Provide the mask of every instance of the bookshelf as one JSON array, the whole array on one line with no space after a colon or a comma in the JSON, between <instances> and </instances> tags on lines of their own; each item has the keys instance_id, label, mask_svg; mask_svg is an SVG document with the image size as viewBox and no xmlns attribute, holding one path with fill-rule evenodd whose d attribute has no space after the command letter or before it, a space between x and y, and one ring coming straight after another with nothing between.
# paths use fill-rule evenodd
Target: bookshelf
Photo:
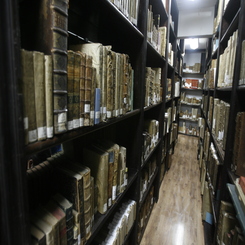
<instances>
[{"instance_id":1,"label":"bookshelf","mask_svg":"<svg viewBox=\"0 0 245 245\"><path fill-rule=\"evenodd\" d=\"M126 235L125 243L139 244L154 204L158 199L159 188L166 169L171 166L170 160L177 138L177 108L179 96L175 94L176 81L181 78L181 71L180 67L181 59L179 44L177 44L177 36L178 10L175 0L170 1L152 0L146 0L128 1L136 3L137 11L130 16L129 11L120 1L98 0L86 1L70 0L67 12L67 31L65 35L67 43L61 55L66 55L67 51L74 45L101 43L104 46L111 46L111 50L119 54L126 54L129 58L133 73L133 95L130 101L131 106L129 110L117 116L104 118L97 124L75 128L59 134L54 134L51 138L26 144L24 142L24 132L23 103L25 99L22 89L21 49L42 51L39 46L40 5L41 1L17 0L7 1L3 0L1 4L1 29L4 33L1 45L1 62L6 64L6 68L1 67L1 80L10 82L1 82L1 105L0 109L1 117L7 119L1 122L1 158L1 192L4 197L1 201L1 224L3 234L1 238L4 244L30 244L30 215L40 203L44 204L56 191L56 171L60 166L64 155L73 160L79 162L83 161L83 149L98 140L110 140L127 149L125 174L127 181L123 191L117 195L114 204L103 214L95 214L94 219L86 238L86 244L96 244L98 238L103 230L123 204L131 200L137 202L132 226ZM153 145L145 159L143 134L147 133L146 121L154 121L157 125L158 130L154 136ZM146 105L146 88L147 82L146 71L149 67L155 75L156 83L157 98L149 99L150 103ZM154 38L156 31L165 27L165 47L161 50ZM44 163L48 157L51 163L51 172L47 171ZM61 146L62 152L52 156L51 150ZM144 226L140 226L141 216L147 211L147 217L144 221ZM154 23L150 32L147 27L150 22ZM33 169L28 169L27 162L33 164ZM167 100L166 88L170 88ZM65 69L62 74L70 76ZM164 116L168 110L168 119ZM167 78L170 82L167 87ZM141 191L144 183L144 192ZM147 16L153 16L153 20ZM62 21L57 23L64 25ZM47 181L42 188L45 179ZM39 167L43 168L41 172Z\"/></svg>"},{"instance_id":2,"label":"bookshelf","mask_svg":"<svg viewBox=\"0 0 245 245\"><path fill-rule=\"evenodd\" d=\"M222 213L221 208L226 208L223 202L231 203L235 208L231 215L238 217L239 227L244 230L243 224L241 221L244 213L240 208L241 195L237 192L236 184L240 177L234 170L235 161L234 159L236 147L235 145L236 139L235 133L237 129L237 114L244 111L244 91L240 90L239 81L241 65L242 42L244 39L244 1L229 0L231 1L218 1L217 6L217 13L214 23L214 35L210 40L207 54L206 67L202 106L202 116L204 119L203 127L205 131L202 136L204 142L202 146L204 150L200 160L202 166L201 171L209 184L210 197L212 209L213 222L205 224L205 229L206 237L210 239L212 244L217 244L220 237L220 224L222 221ZM211 163L213 154L210 149L211 144L215 152L218 166L214 173ZM216 185L211 185L214 175L218 181ZM228 64L230 71L225 68L223 64ZM228 232L233 228L231 228L225 232ZM223 108L222 112L218 109ZM225 56L230 58L224 59ZM231 43L234 42L234 47ZM237 164L240 164L239 159Z\"/></svg>"}]
</instances>

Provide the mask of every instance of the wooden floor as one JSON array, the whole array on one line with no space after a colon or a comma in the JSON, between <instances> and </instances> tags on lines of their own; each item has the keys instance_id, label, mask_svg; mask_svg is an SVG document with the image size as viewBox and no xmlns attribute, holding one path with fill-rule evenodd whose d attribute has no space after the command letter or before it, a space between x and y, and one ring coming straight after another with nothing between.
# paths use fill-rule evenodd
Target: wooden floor
<instances>
[{"instance_id":1,"label":"wooden floor","mask_svg":"<svg viewBox=\"0 0 245 245\"><path fill-rule=\"evenodd\" d=\"M204 236L201 215L201 209L202 205L200 192L199 169L197 162L197 138L183 135L179 135L177 144L175 148L175 152L172 156L172 164L170 170L165 175L160 190L158 202L154 206L153 210L140 245L204 245Z\"/></svg>"}]
</instances>

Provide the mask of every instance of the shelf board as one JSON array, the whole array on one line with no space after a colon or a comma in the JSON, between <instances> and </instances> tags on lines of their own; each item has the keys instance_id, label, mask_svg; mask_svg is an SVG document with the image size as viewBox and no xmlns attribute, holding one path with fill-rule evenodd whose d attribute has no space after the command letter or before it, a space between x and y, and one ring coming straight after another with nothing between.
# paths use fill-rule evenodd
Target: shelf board
<instances>
[{"instance_id":1,"label":"shelf board","mask_svg":"<svg viewBox=\"0 0 245 245\"><path fill-rule=\"evenodd\" d=\"M119 117L108 119L108 121L106 122L102 122L96 125L92 126L77 128L79 129L69 131L65 133L59 135L55 135L54 137L50 139L46 139L45 141L39 141L25 146L25 154L28 155L36 153L50 148L56 145L75 139L82 136L101 129L106 127L111 126L111 125L129 118L139 114L140 111L141 110L137 109L133 111L126 113L126 114Z\"/></svg>"},{"instance_id":2,"label":"shelf board","mask_svg":"<svg viewBox=\"0 0 245 245\"><path fill-rule=\"evenodd\" d=\"M237 88L238 91L240 92L240 91L244 92L245 90L245 85L239 85Z\"/></svg>"},{"instance_id":3,"label":"shelf board","mask_svg":"<svg viewBox=\"0 0 245 245\"><path fill-rule=\"evenodd\" d=\"M215 147L216 150L220 158L221 163L225 162L224 161L225 152L224 151L219 144L216 139L215 135L210 131L212 137Z\"/></svg>"},{"instance_id":4,"label":"shelf board","mask_svg":"<svg viewBox=\"0 0 245 245\"><path fill-rule=\"evenodd\" d=\"M144 111L147 111L158 106L162 104L162 102L160 102L158 103L153 105L147 106L144 107Z\"/></svg>"},{"instance_id":5,"label":"shelf board","mask_svg":"<svg viewBox=\"0 0 245 245\"><path fill-rule=\"evenodd\" d=\"M128 184L124 192L117 196L115 203L108 209L106 213L102 215L102 214L97 213L95 216L95 220L94 225L92 228L92 232L91 236L87 242L86 241L86 245L94 243L93 242L93 240L105 223L110 216L116 209L118 206L117 204L122 200L125 195L125 194L127 191L131 186L135 180L138 174L138 172L137 172L130 176L129 177Z\"/></svg>"},{"instance_id":6,"label":"shelf board","mask_svg":"<svg viewBox=\"0 0 245 245\"><path fill-rule=\"evenodd\" d=\"M197 76L201 76L205 75L205 73L201 73L200 71L200 73L192 72L184 72L183 70L183 75L190 75Z\"/></svg>"},{"instance_id":7,"label":"shelf board","mask_svg":"<svg viewBox=\"0 0 245 245\"><path fill-rule=\"evenodd\" d=\"M153 67L158 67L164 65L166 61L165 57L160 54L152 45L150 42L147 42L147 53L146 66Z\"/></svg>"},{"instance_id":8,"label":"shelf board","mask_svg":"<svg viewBox=\"0 0 245 245\"><path fill-rule=\"evenodd\" d=\"M180 120L190 121L196 123L199 121L197 120L195 120L188 118L179 117Z\"/></svg>"},{"instance_id":9,"label":"shelf board","mask_svg":"<svg viewBox=\"0 0 245 245\"><path fill-rule=\"evenodd\" d=\"M195 137L200 137L198 135L194 135L188 134L178 131L179 134L190 136Z\"/></svg>"},{"instance_id":10,"label":"shelf board","mask_svg":"<svg viewBox=\"0 0 245 245\"><path fill-rule=\"evenodd\" d=\"M216 88L216 91L218 91L231 92L232 90L232 86L227 86L229 87L222 87Z\"/></svg>"},{"instance_id":11,"label":"shelf board","mask_svg":"<svg viewBox=\"0 0 245 245\"><path fill-rule=\"evenodd\" d=\"M230 194L233 201L233 203L237 213L236 217L237 217L240 223L241 227L243 231L244 236L245 234L245 214L243 210L241 205L242 205L236 192L236 188L235 185L227 183L227 186Z\"/></svg>"},{"instance_id":12,"label":"shelf board","mask_svg":"<svg viewBox=\"0 0 245 245\"><path fill-rule=\"evenodd\" d=\"M182 87L180 88L184 90L195 91L203 91L203 89L193 88L188 88Z\"/></svg>"},{"instance_id":13,"label":"shelf board","mask_svg":"<svg viewBox=\"0 0 245 245\"><path fill-rule=\"evenodd\" d=\"M198 104L188 103L186 101L186 103L182 101L180 101L180 104L185 106L189 106L200 107L201 105L202 104Z\"/></svg>"}]
</instances>

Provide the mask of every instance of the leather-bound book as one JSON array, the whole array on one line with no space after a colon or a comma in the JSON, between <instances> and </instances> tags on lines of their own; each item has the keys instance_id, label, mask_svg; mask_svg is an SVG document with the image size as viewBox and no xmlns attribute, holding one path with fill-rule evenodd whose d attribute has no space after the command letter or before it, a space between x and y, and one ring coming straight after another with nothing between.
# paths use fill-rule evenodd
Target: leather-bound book
<instances>
[{"instance_id":1,"label":"leather-bound book","mask_svg":"<svg viewBox=\"0 0 245 245\"><path fill-rule=\"evenodd\" d=\"M236 174L240 176L245 176L245 153L244 149L245 143L245 112L239 112L236 117L235 139L234 145L233 156L233 164L235 171Z\"/></svg>"},{"instance_id":2,"label":"leather-bound book","mask_svg":"<svg viewBox=\"0 0 245 245\"><path fill-rule=\"evenodd\" d=\"M73 103L74 85L74 74L75 56L75 52L71 50L69 50L67 51L68 55L67 72L67 90L68 94L67 109L68 109L67 114L67 124L68 130L72 130L74 128L73 125Z\"/></svg>"},{"instance_id":3,"label":"leather-bound book","mask_svg":"<svg viewBox=\"0 0 245 245\"><path fill-rule=\"evenodd\" d=\"M102 214L103 214L107 211L108 205L108 170L109 154L106 152L96 147L92 146L83 149L83 153L82 155L84 164L90 168L91 170L91 175L94 177L95 183L98 189L98 194L96 202L97 202L98 206L98 212Z\"/></svg>"},{"instance_id":4,"label":"leather-bound book","mask_svg":"<svg viewBox=\"0 0 245 245\"><path fill-rule=\"evenodd\" d=\"M53 65L53 90L54 112L54 133L57 134L62 133L67 131L67 50L68 28L68 0L42 0L41 3L37 27L38 29L36 42L35 46L37 50L42 52L46 55L52 55Z\"/></svg>"},{"instance_id":5,"label":"leather-bound book","mask_svg":"<svg viewBox=\"0 0 245 245\"><path fill-rule=\"evenodd\" d=\"M21 56L22 78L22 82L23 104L23 119L24 123L25 139L25 144L32 143L36 141L37 141L37 136L36 115L35 101L34 80L33 58L33 52L22 49L21 52Z\"/></svg>"},{"instance_id":6,"label":"leather-bound book","mask_svg":"<svg viewBox=\"0 0 245 245\"><path fill-rule=\"evenodd\" d=\"M31 242L31 244L44 245L48 244L46 242L46 234L37 227L32 224L30 226Z\"/></svg>"},{"instance_id":7,"label":"leather-bound book","mask_svg":"<svg viewBox=\"0 0 245 245\"><path fill-rule=\"evenodd\" d=\"M47 138L52 138L54 134L53 126L53 90L52 63L52 56L50 55L44 55L44 59L45 81L45 99L46 117L46 124L47 134Z\"/></svg>"},{"instance_id":8,"label":"leather-bound book","mask_svg":"<svg viewBox=\"0 0 245 245\"><path fill-rule=\"evenodd\" d=\"M79 51L81 55L80 66L80 98L80 105L79 109L80 119L80 127L83 127L84 125L84 116L85 98L85 79L86 61L86 54Z\"/></svg>"},{"instance_id":9,"label":"leather-bound book","mask_svg":"<svg viewBox=\"0 0 245 245\"><path fill-rule=\"evenodd\" d=\"M80 106L80 71L81 55L79 52L75 52L74 55L74 74L73 93L73 128L75 129L80 127Z\"/></svg>"},{"instance_id":10,"label":"leather-bound book","mask_svg":"<svg viewBox=\"0 0 245 245\"><path fill-rule=\"evenodd\" d=\"M91 90L91 94L90 111L90 126L93 126L94 125L95 117L95 104L96 88L96 68L92 67L92 73Z\"/></svg>"},{"instance_id":11,"label":"leather-bound book","mask_svg":"<svg viewBox=\"0 0 245 245\"><path fill-rule=\"evenodd\" d=\"M45 140L47 137L46 122L45 101L45 82L44 77L45 79L44 62L44 54L41 52L34 51L33 54L34 75L34 86L35 100L36 116L37 132L38 140Z\"/></svg>"}]
</instances>

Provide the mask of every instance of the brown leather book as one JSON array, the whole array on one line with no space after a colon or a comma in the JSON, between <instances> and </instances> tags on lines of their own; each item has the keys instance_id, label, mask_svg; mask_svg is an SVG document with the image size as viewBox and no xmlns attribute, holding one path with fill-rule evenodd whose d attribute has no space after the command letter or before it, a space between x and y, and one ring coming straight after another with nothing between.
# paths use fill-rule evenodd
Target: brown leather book
<instances>
[{"instance_id":1,"label":"brown leather book","mask_svg":"<svg viewBox=\"0 0 245 245\"><path fill-rule=\"evenodd\" d=\"M37 33L36 42L35 46L37 50L42 52L46 55L52 55L53 65L53 90L54 112L54 133L57 134L62 133L67 131L67 50L68 28L68 0L45 0L40 2L41 3L37 27L39 31Z\"/></svg>"},{"instance_id":2,"label":"brown leather book","mask_svg":"<svg viewBox=\"0 0 245 245\"><path fill-rule=\"evenodd\" d=\"M81 55L79 52L75 52L74 57L74 74L73 93L73 128L75 129L80 127L80 120L79 122L80 116L80 77L80 71Z\"/></svg>"},{"instance_id":3,"label":"brown leather book","mask_svg":"<svg viewBox=\"0 0 245 245\"><path fill-rule=\"evenodd\" d=\"M73 125L73 103L74 85L74 74L75 56L75 52L71 50L68 50L68 55L67 74L67 90L68 94L67 109L68 109L67 114L67 124L68 130L72 130L74 128Z\"/></svg>"}]
</instances>

